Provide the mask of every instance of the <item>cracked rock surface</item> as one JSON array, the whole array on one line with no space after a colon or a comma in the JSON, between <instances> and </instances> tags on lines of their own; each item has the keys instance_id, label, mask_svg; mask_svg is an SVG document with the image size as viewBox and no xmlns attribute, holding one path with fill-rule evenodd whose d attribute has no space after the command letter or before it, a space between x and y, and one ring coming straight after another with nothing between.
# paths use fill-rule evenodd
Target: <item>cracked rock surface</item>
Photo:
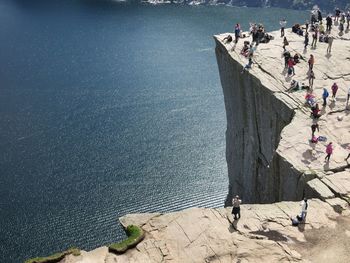
<instances>
[{"instance_id":1,"label":"cracked rock surface","mask_svg":"<svg viewBox=\"0 0 350 263\"><path fill-rule=\"evenodd\" d=\"M283 202L271 204L241 205L241 211L242 219L232 221L231 208L220 208L216 209L202 208L193 208L174 213L148 215L144 218L141 214L123 216L120 220L124 224L139 224L146 232L146 238L136 248L129 250L123 255L116 255L109 253L107 247L102 247L89 252L84 252L78 257L68 256L63 263L76 263L81 262L90 263L158 262L243 262L311 262L315 255L301 249L307 244L312 249L318 246L318 241L311 238L320 231L325 231L333 234L339 223L340 218L349 218L349 208L341 198L329 199L332 205L317 199L310 200L306 223L296 227L292 227L290 217L296 216L300 211L300 202ZM337 237L341 239L348 239L346 231L350 232L350 225L348 220L341 235ZM342 215L334 209L335 205L343 206ZM343 242L342 249L350 249L349 243ZM347 262L334 260L331 262ZM309 242L314 242L312 246Z\"/></svg>"}]
</instances>

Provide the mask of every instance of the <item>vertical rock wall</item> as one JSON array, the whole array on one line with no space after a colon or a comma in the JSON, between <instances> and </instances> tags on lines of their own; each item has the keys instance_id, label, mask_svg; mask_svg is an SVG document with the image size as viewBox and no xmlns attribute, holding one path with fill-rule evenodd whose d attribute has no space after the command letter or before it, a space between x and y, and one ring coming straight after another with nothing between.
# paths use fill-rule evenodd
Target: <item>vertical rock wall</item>
<instances>
[{"instance_id":1,"label":"vertical rock wall","mask_svg":"<svg viewBox=\"0 0 350 263\"><path fill-rule=\"evenodd\" d=\"M279 94L262 85L260 80L248 72L241 73L242 65L231 56L224 45L216 39L216 54L224 96L227 119L226 144L226 157L228 166L229 188L226 205L230 205L233 195L239 194L246 203L260 202L264 203L285 200L293 200L302 196L303 186L298 185L301 173L293 168L289 163L276 152L280 139L281 130L292 121L294 109L286 104L279 98Z\"/></svg>"}]
</instances>

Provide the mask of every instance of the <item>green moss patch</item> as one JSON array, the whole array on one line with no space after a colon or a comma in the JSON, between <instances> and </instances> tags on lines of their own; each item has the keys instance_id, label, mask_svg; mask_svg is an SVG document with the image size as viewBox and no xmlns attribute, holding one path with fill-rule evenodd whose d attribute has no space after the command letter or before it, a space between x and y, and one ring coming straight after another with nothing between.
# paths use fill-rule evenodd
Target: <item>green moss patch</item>
<instances>
[{"instance_id":1,"label":"green moss patch","mask_svg":"<svg viewBox=\"0 0 350 263\"><path fill-rule=\"evenodd\" d=\"M145 235L143 230L139 227L134 225L129 225L126 229L126 233L128 237L128 238L118 243L111 244L108 248L109 248L109 252L120 254L124 253L130 248L135 247L138 243L142 241Z\"/></svg>"},{"instance_id":2,"label":"green moss patch","mask_svg":"<svg viewBox=\"0 0 350 263\"><path fill-rule=\"evenodd\" d=\"M38 257L26 260L25 263L56 263L64 259L67 255L71 254L75 256L79 256L80 254L80 250L76 248L70 248L68 250L45 257Z\"/></svg>"}]
</instances>

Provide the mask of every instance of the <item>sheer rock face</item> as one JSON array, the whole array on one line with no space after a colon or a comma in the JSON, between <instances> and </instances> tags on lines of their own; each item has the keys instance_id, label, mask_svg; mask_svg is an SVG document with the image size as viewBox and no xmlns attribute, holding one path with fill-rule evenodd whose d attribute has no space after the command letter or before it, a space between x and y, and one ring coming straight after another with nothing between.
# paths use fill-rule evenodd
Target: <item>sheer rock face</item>
<instances>
[{"instance_id":1,"label":"sheer rock face","mask_svg":"<svg viewBox=\"0 0 350 263\"><path fill-rule=\"evenodd\" d=\"M228 52L225 46L220 42L216 38L217 42L216 52L222 86L224 94L227 119L226 144L226 156L227 160L230 186L227 205L229 205L233 194L238 194L248 202L269 202L281 199L284 197L280 190L284 180L276 177L277 173L287 177L286 168L288 172L290 165L282 163L285 161L275 152L278 146L282 129L290 122L294 114L293 107L285 104L283 100L276 96L273 91L263 86L260 79L252 74L246 73L241 74L242 68L240 61L234 59Z\"/></svg>"},{"instance_id":2,"label":"sheer rock face","mask_svg":"<svg viewBox=\"0 0 350 263\"><path fill-rule=\"evenodd\" d=\"M233 195L239 194L245 201L254 203L259 202L264 203L285 200L299 200L303 197L308 186L307 181L316 178L321 179L327 171L340 172L350 165L344 160L348 153L346 149L350 142L350 119L349 112L346 108L346 99L350 76L349 70L350 62L347 55L350 49L349 33L339 36L337 29L333 29L332 33L335 38L331 55L326 53L328 43L317 43L317 49L304 48L304 38L287 30L286 35L290 45L286 47L292 54L299 53L304 57L295 67L296 75L291 78L287 76L284 67L282 40L278 32L271 32L275 39L266 44L260 44L254 54L254 60L253 69L241 73L243 67L248 60L239 54L245 40L251 41L251 38L240 39L233 52L231 44L224 44L222 39L229 34L215 35L217 61L224 95L227 118L226 145L226 155L228 167L229 183L229 192L225 205L230 205ZM308 86L308 60L311 53L315 56L314 70L316 78L314 82L314 93L320 106L322 115L318 122L320 126L320 132L316 132L317 137L321 135L327 137L327 142L310 143L312 118L310 116L311 109L305 104L305 91L288 92L292 78ZM326 144L331 141L335 147L334 153L329 164L324 162ZM330 94L327 106L322 107L322 96L323 88L327 88ZM337 102L331 99L331 87L334 82L338 83ZM318 182L314 185L324 187Z\"/></svg>"}]
</instances>

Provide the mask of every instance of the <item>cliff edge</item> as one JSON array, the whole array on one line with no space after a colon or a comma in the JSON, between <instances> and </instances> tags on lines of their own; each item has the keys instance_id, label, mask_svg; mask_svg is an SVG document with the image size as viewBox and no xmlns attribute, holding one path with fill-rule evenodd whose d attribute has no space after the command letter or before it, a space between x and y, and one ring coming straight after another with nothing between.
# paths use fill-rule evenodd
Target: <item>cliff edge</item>
<instances>
[{"instance_id":1,"label":"cliff edge","mask_svg":"<svg viewBox=\"0 0 350 263\"><path fill-rule=\"evenodd\" d=\"M234 51L231 51L233 44L224 44L223 39L227 34L214 36L216 43L216 53L225 102L227 118L226 145L226 155L230 185L226 204L228 205L234 194L239 194L246 202L259 203L269 203L284 200L300 200L303 196L324 198L336 196L332 181L339 185L344 178L350 177L350 173L345 170L350 164L344 160L349 152L348 148L350 141L350 112L347 108L347 94L350 77L349 67L350 33L339 36L334 28L333 33L335 38L331 55L326 53L328 43L317 43L317 49L304 48L304 38L288 30L286 34L289 44L287 48L293 56L296 52L303 57L295 66L295 76L288 77L284 64L282 40L278 32L272 32L273 40L266 44L261 43L254 53L252 70L241 72L248 59L239 54L244 41L252 38L241 39ZM310 143L312 119L310 115L311 109L305 102L305 91L288 92L292 79L308 85L308 60L311 53L315 58L314 72L315 76L313 93L321 106L323 87L329 90L334 82L338 83L337 101L328 100L328 105L321 108L321 117L318 121L320 131L316 134L327 138L327 142ZM324 161L326 145L333 141L334 152L329 163ZM343 194L342 198L349 198L348 194Z\"/></svg>"},{"instance_id":2,"label":"cliff edge","mask_svg":"<svg viewBox=\"0 0 350 263\"><path fill-rule=\"evenodd\" d=\"M350 40L345 36L335 36L332 54L326 54L327 44L318 43L317 49L303 50L303 38L288 31L289 49L291 53L299 52L304 58L295 67L296 74L293 79L307 83L308 57L311 53L315 55L315 70L314 93L319 100L323 87L329 88L336 81L339 87L337 101L330 101L327 106L322 108L322 115L319 120L320 130L317 134L325 137L336 146L330 162L324 163L326 142L310 143L311 127L310 109L305 103L305 91L288 92L291 79L285 74L282 52L282 41L277 32L273 32L274 40L267 44L260 44L255 52L253 68L246 72L241 73L243 65L248 62L239 53L245 39L240 40L234 52L230 51L233 46L222 43L226 34L215 36L217 58L227 114L227 159L230 183L228 201L235 194L240 194L244 202L273 203L271 204L246 204L241 206L242 219L232 221L231 207L214 209L204 208L193 208L182 211L164 214L132 214L120 218L121 224L125 227L130 224L139 225L146 233L144 241L122 255L109 254L107 246L88 252L83 251L79 257L68 256L61 262L68 263L181 262L324 262L347 262L350 249L350 172L347 168L348 164L344 159L349 152L345 149L350 141L349 112L346 108L347 84L350 79L349 66ZM300 224L296 227L292 226L291 219L301 212L299 201L304 196L310 198L306 222Z\"/></svg>"}]
</instances>

